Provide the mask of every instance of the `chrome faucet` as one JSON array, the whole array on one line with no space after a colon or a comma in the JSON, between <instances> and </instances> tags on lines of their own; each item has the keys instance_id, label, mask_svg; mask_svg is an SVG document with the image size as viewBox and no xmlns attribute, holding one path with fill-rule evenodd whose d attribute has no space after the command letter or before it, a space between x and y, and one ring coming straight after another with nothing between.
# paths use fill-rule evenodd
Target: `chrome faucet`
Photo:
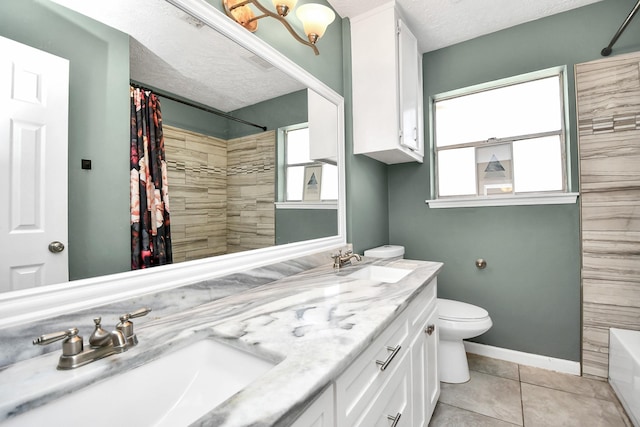
<instances>
[{"instance_id":1,"label":"chrome faucet","mask_svg":"<svg viewBox=\"0 0 640 427\"><path fill-rule=\"evenodd\" d=\"M348 251L344 254L342 254L342 250L339 250L338 254L333 255L332 257L334 261L333 268L338 269L342 267L348 263L351 263L351 261L354 257L357 261L361 261L361 256L352 252L353 251Z\"/></svg>"},{"instance_id":2,"label":"chrome faucet","mask_svg":"<svg viewBox=\"0 0 640 427\"><path fill-rule=\"evenodd\" d=\"M64 331L43 335L33 340L33 345L45 345L62 340L62 354L59 359L57 369L62 370L74 369L113 354L121 353L136 345L138 341L133 329L133 324L129 319L145 316L150 312L151 308L143 308L119 317L120 322L116 326L115 330L108 332L101 327L101 317L94 318L95 328L89 339L90 348L84 349L83 337L78 335L79 331L76 327Z\"/></svg>"}]
</instances>

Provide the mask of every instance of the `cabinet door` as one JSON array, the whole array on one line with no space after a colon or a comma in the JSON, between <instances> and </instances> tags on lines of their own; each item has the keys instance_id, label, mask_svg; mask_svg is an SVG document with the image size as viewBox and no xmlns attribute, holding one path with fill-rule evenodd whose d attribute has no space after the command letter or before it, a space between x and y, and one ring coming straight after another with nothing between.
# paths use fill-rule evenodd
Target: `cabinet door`
<instances>
[{"instance_id":1,"label":"cabinet door","mask_svg":"<svg viewBox=\"0 0 640 427\"><path fill-rule=\"evenodd\" d=\"M438 373L438 354L439 332L438 328L436 327L438 316L437 310L434 310L425 323L424 333L426 337L426 350L425 368L427 397L426 401L428 406L427 409L427 422L431 418L440 394L440 383ZM433 332L429 333L430 329Z\"/></svg>"},{"instance_id":2,"label":"cabinet door","mask_svg":"<svg viewBox=\"0 0 640 427\"><path fill-rule=\"evenodd\" d=\"M312 404L292 425L292 427L334 427L335 423L334 398L334 386L330 385Z\"/></svg>"},{"instance_id":3,"label":"cabinet door","mask_svg":"<svg viewBox=\"0 0 640 427\"><path fill-rule=\"evenodd\" d=\"M307 90L308 114L309 140L310 146L310 157L312 160L328 162L335 165L337 161L338 127L338 106L310 89Z\"/></svg>"},{"instance_id":4,"label":"cabinet door","mask_svg":"<svg viewBox=\"0 0 640 427\"><path fill-rule=\"evenodd\" d=\"M420 69L417 40L401 19L398 20L399 85L400 127L400 144L414 151L420 152L422 139L420 134L421 130L419 124L419 109L421 100Z\"/></svg>"},{"instance_id":5,"label":"cabinet door","mask_svg":"<svg viewBox=\"0 0 640 427\"><path fill-rule=\"evenodd\" d=\"M438 331L436 327L437 311L433 310L432 312L422 325L419 332L412 343L411 351L412 365L412 389L413 411L413 427L427 427L434 409L439 397L440 389L438 374L437 355Z\"/></svg>"}]
</instances>

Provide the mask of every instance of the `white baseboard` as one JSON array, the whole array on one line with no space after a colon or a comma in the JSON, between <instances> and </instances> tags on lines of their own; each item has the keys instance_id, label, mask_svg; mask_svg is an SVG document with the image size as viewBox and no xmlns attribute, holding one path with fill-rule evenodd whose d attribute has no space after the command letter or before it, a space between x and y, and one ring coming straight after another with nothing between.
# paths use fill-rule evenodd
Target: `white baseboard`
<instances>
[{"instance_id":1,"label":"white baseboard","mask_svg":"<svg viewBox=\"0 0 640 427\"><path fill-rule=\"evenodd\" d=\"M501 348L472 342L464 341L465 350L470 353L520 364L549 370L574 375L581 375L581 371L580 362L566 360Z\"/></svg>"}]
</instances>

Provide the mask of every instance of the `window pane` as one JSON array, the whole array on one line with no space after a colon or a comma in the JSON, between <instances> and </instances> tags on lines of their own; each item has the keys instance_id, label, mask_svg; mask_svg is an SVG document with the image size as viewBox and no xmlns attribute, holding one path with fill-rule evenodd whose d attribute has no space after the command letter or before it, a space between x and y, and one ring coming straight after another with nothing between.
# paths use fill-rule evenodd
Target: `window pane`
<instances>
[{"instance_id":1,"label":"window pane","mask_svg":"<svg viewBox=\"0 0 640 427\"><path fill-rule=\"evenodd\" d=\"M301 201L303 193L304 166L296 166L294 167L287 167L286 172L286 201Z\"/></svg>"},{"instance_id":2,"label":"window pane","mask_svg":"<svg viewBox=\"0 0 640 427\"><path fill-rule=\"evenodd\" d=\"M448 150L438 152L438 192L439 196L471 195L476 195L475 153L475 149L471 147L467 148Z\"/></svg>"},{"instance_id":3,"label":"window pane","mask_svg":"<svg viewBox=\"0 0 640 427\"><path fill-rule=\"evenodd\" d=\"M514 141L513 147L515 191L520 192L549 191L558 191L563 189L563 180L562 149L560 137L558 136L547 137L518 141Z\"/></svg>"},{"instance_id":4,"label":"window pane","mask_svg":"<svg viewBox=\"0 0 640 427\"><path fill-rule=\"evenodd\" d=\"M337 166L328 164L322 164L322 174L321 197L322 200L337 200L338 192L338 170Z\"/></svg>"},{"instance_id":5,"label":"window pane","mask_svg":"<svg viewBox=\"0 0 640 427\"><path fill-rule=\"evenodd\" d=\"M484 141L490 138L498 138L561 130L562 116L560 82L560 75L552 77L480 92L435 102L436 142L438 148L467 142Z\"/></svg>"},{"instance_id":6,"label":"window pane","mask_svg":"<svg viewBox=\"0 0 640 427\"><path fill-rule=\"evenodd\" d=\"M304 128L300 129L287 131L287 145L286 149L287 157L286 162L287 164L306 163L310 162L309 143L309 135L308 128Z\"/></svg>"}]
</instances>

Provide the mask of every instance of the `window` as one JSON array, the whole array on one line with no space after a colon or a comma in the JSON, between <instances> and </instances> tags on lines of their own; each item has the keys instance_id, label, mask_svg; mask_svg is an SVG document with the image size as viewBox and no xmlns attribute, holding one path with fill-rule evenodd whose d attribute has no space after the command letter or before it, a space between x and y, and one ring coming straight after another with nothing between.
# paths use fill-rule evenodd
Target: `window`
<instances>
[{"instance_id":1,"label":"window","mask_svg":"<svg viewBox=\"0 0 640 427\"><path fill-rule=\"evenodd\" d=\"M294 127L284 130L283 134L284 146L284 167L280 169L284 177L284 194L280 199L286 202L300 202L304 200L305 173L305 169L309 167L316 166L321 168L321 173L319 179L313 178L319 187L320 193L318 201L336 201L338 197L338 170L336 165L314 161L310 159L309 136L309 131L307 125L300 127Z\"/></svg>"},{"instance_id":2,"label":"window","mask_svg":"<svg viewBox=\"0 0 640 427\"><path fill-rule=\"evenodd\" d=\"M437 96L433 100L435 179L435 191L438 199L451 198L495 198L550 193L566 193L568 187L565 142L565 120L563 70L555 69L513 79L509 82L496 82L481 88L471 88Z\"/></svg>"}]
</instances>

